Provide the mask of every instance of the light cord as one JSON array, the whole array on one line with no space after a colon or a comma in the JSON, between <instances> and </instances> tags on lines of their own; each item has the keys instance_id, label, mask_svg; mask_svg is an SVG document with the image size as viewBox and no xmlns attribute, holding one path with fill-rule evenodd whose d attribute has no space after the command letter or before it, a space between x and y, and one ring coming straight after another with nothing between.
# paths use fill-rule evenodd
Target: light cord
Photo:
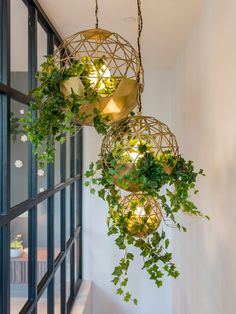
<instances>
[{"instance_id":1,"label":"light cord","mask_svg":"<svg viewBox=\"0 0 236 314\"><path fill-rule=\"evenodd\" d=\"M95 14L96 22L95 27L98 28L98 0L95 0Z\"/></svg>"},{"instance_id":2,"label":"light cord","mask_svg":"<svg viewBox=\"0 0 236 314\"><path fill-rule=\"evenodd\" d=\"M138 86L138 113L142 113L142 85L140 80L141 78L141 72L143 67L142 64L141 45L141 36L143 28L143 21L141 7L141 0L137 0L138 19L138 34L137 38L138 56L138 74L137 78Z\"/></svg>"}]
</instances>

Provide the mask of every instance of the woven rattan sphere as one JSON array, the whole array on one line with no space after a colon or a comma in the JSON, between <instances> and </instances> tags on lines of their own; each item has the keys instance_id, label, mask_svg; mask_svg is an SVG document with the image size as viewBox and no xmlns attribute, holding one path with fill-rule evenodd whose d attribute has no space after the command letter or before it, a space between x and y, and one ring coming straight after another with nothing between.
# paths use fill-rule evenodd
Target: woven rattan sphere
<instances>
[{"instance_id":1,"label":"woven rattan sphere","mask_svg":"<svg viewBox=\"0 0 236 314\"><path fill-rule=\"evenodd\" d=\"M141 193L133 193L123 198L121 205L123 208L123 212L122 214L126 216L127 220L127 231L132 235L136 237L145 237L156 231L160 224L162 219L162 214L160 205L156 199L145 194Z\"/></svg>"},{"instance_id":2,"label":"woven rattan sphere","mask_svg":"<svg viewBox=\"0 0 236 314\"><path fill-rule=\"evenodd\" d=\"M114 183L124 189L133 192L140 191L140 187L139 182L130 182L127 178L131 173L135 171L137 163L143 158L145 158L144 148L146 153L150 153L160 164L165 172L170 175L175 167L176 162L170 165L168 161L172 160L177 161L179 154L179 150L175 135L170 130L167 125L153 117L137 115L138 116L133 116L113 124L103 139L101 150L101 159L105 168L117 167L115 169L119 171L119 176L114 175Z\"/></svg>"},{"instance_id":3,"label":"woven rattan sphere","mask_svg":"<svg viewBox=\"0 0 236 314\"><path fill-rule=\"evenodd\" d=\"M98 91L107 84L111 84L111 78L117 80L119 83L114 93L111 97L99 97L98 102L86 104L81 107L81 113L89 114L89 117L81 124L93 125L94 111L94 107L100 111L103 118L108 120L108 124L118 121L124 118L137 106L138 98L138 88L143 89L143 70L141 69L139 75L139 59L136 50L132 47L130 43L123 38L118 34L102 29L97 28L79 32L65 39L63 43L57 48L54 54L55 63L60 66L69 67L74 60L79 60L92 66L101 58L105 63L101 70L96 70L89 76L93 85L94 91ZM71 86L75 83L69 80L65 82L67 86L63 86L63 89L71 90Z\"/></svg>"}]
</instances>

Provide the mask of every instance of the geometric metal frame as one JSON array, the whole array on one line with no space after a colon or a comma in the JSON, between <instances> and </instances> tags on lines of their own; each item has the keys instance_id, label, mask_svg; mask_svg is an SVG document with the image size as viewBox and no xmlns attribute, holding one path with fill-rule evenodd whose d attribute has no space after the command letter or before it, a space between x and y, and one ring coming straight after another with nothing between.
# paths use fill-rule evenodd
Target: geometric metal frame
<instances>
[{"instance_id":1,"label":"geometric metal frame","mask_svg":"<svg viewBox=\"0 0 236 314\"><path fill-rule=\"evenodd\" d=\"M48 313L54 313L54 278L57 268L61 267L61 314L69 313L82 281L82 206L82 131L74 138L70 139L70 178L66 179L65 169L66 151L66 144L61 144L61 183L54 187L54 164L48 165L48 189L41 193L37 194L37 165L35 157L31 149L29 155L29 188L27 200L11 208L10 203L10 117L10 102L11 98L28 106L30 100L29 96L11 87L10 78L10 0L0 0L0 118L0 242L0 313L10 314L10 224L13 219L28 211L28 234L29 240L28 279L28 300L19 313L37 313L37 302L47 288ZM47 53L52 54L55 46L59 45L63 41L36 0L22 0L28 9L28 73L29 89L36 87L35 75L37 68L37 21L41 25L47 34ZM48 227L47 234L47 261L48 269L42 280L37 284L37 205L46 199L48 207L47 223ZM54 194L60 191L61 205L61 252L54 261ZM70 270L71 292L68 302L66 302L65 271L65 258L70 253L71 272ZM65 226L66 222L66 195L64 190L70 186L70 239L66 242ZM78 279L74 282L75 268L75 260L78 260L77 267ZM79 244L79 254L75 257L75 244L77 240ZM75 224L75 205L79 224ZM75 144L78 150L76 159L74 158ZM76 205L74 201L76 192L78 196Z\"/></svg>"}]
</instances>

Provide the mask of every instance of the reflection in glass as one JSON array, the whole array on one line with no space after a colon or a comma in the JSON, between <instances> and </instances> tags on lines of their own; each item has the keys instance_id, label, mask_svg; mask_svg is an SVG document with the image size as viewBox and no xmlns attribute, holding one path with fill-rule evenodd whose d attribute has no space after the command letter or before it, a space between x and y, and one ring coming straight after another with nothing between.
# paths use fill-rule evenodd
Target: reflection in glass
<instances>
[{"instance_id":1,"label":"reflection in glass","mask_svg":"<svg viewBox=\"0 0 236 314\"><path fill-rule=\"evenodd\" d=\"M55 171L54 172L54 177L55 185L58 185L61 181L60 167L61 165L60 151L61 144L57 141L55 141L55 152L54 167Z\"/></svg>"},{"instance_id":2,"label":"reflection in glass","mask_svg":"<svg viewBox=\"0 0 236 314\"><path fill-rule=\"evenodd\" d=\"M60 248L61 228L61 215L60 208L61 210L60 201L60 192L58 192L55 194L54 201L54 239L55 247L54 254L54 258L56 258L60 252Z\"/></svg>"},{"instance_id":3,"label":"reflection in glass","mask_svg":"<svg viewBox=\"0 0 236 314\"><path fill-rule=\"evenodd\" d=\"M75 185L75 196L74 200L75 204L74 206L75 220L75 228L80 224L79 213L79 205L80 199L79 199L81 194L80 193L80 183L78 180Z\"/></svg>"},{"instance_id":4,"label":"reflection in glass","mask_svg":"<svg viewBox=\"0 0 236 314\"><path fill-rule=\"evenodd\" d=\"M70 237L70 216L71 218L70 211L70 187L69 185L66 189L66 240L67 242Z\"/></svg>"},{"instance_id":5,"label":"reflection in glass","mask_svg":"<svg viewBox=\"0 0 236 314\"><path fill-rule=\"evenodd\" d=\"M40 65L46 61L45 57L47 54L47 34L44 30L39 22L37 24L37 59L37 63L38 69L36 70L40 71Z\"/></svg>"},{"instance_id":6,"label":"reflection in glass","mask_svg":"<svg viewBox=\"0 0 236 314\"><path fill-rule=\"evenodd\" d=\"M10 0L11 16L11 62L11 86L16 89L28 95L28 9L24 4L22 0Z\"/></svg>"},{"instance_id":7,"label":"reflection in glass","mask_svg":"<svg viewBox=\"0 0 236 314\"><path fill-rule=\"evenodd\" d=\"M47 308L47 288L46 288L43 294L40 298L37 305L37 314L46 314L48 313Z\"/></svg>"},{"instance_id":8,"label":"reflection in glass","mask_svg":"<svg viewBox=\"0 0 236 314\"><path fill-rule=\"evenodd\" d=\"M59 314L61 313L60 309L61 297L60 284L61 276L60 274L61 268L59 267L55 275L54 284L54 296L55 300L54 304L55 314Z\"/></svg>"},{"instance_id":9,"label":"reflection in glass","mask_svg":"<svg viewBox=\"0 0 236 314\"><path fill-rule=\"evenodd\" d=\"M66 300L67 302L69 298L71 293L70 284L71 286L71 273L70 260L71 262L70 256L70 252L69 252L66 257Z\"/></svg>"},{"instance_id":10,"label":"reflection in glass","mask_svg":"<svg viewBox=\"0 0 236 314\"><path fill-rule=\"evenodd\" d=\"M28 298L28 214L27 212L14 219L11 223L10 230L11 234L10 253L10 269L11 291L11 314L18 314L26 302Z\"/></svg>"},{"instance_id":11,"label":"reflection in glass","mask_svg":"<svg viewBox=\"0 0 236 314\"><path fill-rule=\"evenodd\" d=\"M74 271L75 275L75 283L76 283L79 277L79 257L80 259L79 252L79 238L75 240L75 273Z\"/></svg>"},{"instance_id":12,"label":"reflection in glass","mask_svg":"<svg viewBox=\"0 0 236 314\"><path fill-rule=\"evenodd\" d=\"M37 239L38 243L37 254L37 258L38 264L37 262L38 274L38 284L47 271L47 200L44 201L38 204L37 209L37 216L38 230Z\"/></svg>"},{"instance_id":13,"label":"reflection in glass","mask_svg":"<svg viewBox=\"0 0 236 314\"><path fill-rule=\"evenodd\" d=\"M26 111L29 110L27 106L13 100L11 100L10 113L10 128L11 140L10 144L11 158L10 166L11 170L11 207L16 205L28 199L28 136L24 133L21 120L25 115Z\"/></svg>"},{"instance_id":14,"label":"reflection in glass","mask_svg":"<svg viewBox=\"0 0 236 314\"><path fill-rule=\"evenodd\" d=\"M40 193L44 192L47 188L47 166L46 166L42 169L38 167L37 174L37 179L38 193Z\"/></svg>"},{"instance_id":15,"label":"reflection in glass","mask_svg":"<svg viewBox=\"0 0 236 314\"><path fill-rule=\"evenodd\" d=\"M70 134L67 133L66 136L66 178L69 178L70 176L70 141L71 139Z\"/></svg>"}]
</instances>

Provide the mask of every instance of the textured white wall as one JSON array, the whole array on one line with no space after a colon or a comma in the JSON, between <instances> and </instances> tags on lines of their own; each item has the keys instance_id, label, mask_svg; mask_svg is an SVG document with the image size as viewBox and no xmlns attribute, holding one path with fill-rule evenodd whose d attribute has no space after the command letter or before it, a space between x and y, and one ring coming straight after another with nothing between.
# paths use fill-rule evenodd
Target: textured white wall
<instances>
[{"instance_id":1,"label":"textured white wall","mask_svg":"<svg viewBox=\"0 0 236 314\"><path fill-rule=\"evenodd\" d=\"M115 265L118 261L119 255L118 249L115 245L113 239L107 236L107 228L106 224L107 206L104 202L97 197L90 195L89 190L84 187L83 210L83 254L84 278L93 281L93 314L171 314L171 279L167 278L163 287L159 289L150 281L145 271L141 271L141 267L142 259L133 267L131 267L130 276L130 289L139 300L139 307L124 303L120 297L115 295L115 290L111 281L111 274ZM169 73L162 71L146 71L146 87L143 102L144 110L144 114L157 116L162 122L170 123L170 102L171 98L169 93L170 81ZM97 159L101 143L101 139L92 128L84 128L84 171L91 161Z\"/></svg>"},{"instance_id":2,"label":"textured white wall","mask_svg":"<svg viewBox=\"0 0 236 314\"><path fill-rule=\"evenodd\" d=\"M196 166L205 168L206 177L199 181L200 194L196 197L199 208L211 216L211 222L190 218L185 219L189 229L188 234L181 235L176 231L173 235L173 245L177 262L181 272L181 277L173 283L173 314L235 314L236 302L236 252L235 248L236 230L236 165L235 161L236 151L236 126L235 122L236 108L236 6L236 0L206 0L201 17L192 34L176 65L173 70L173 83L172 116L173 128L187 158L195 160Z\"/></svg>"}]
</instances>

